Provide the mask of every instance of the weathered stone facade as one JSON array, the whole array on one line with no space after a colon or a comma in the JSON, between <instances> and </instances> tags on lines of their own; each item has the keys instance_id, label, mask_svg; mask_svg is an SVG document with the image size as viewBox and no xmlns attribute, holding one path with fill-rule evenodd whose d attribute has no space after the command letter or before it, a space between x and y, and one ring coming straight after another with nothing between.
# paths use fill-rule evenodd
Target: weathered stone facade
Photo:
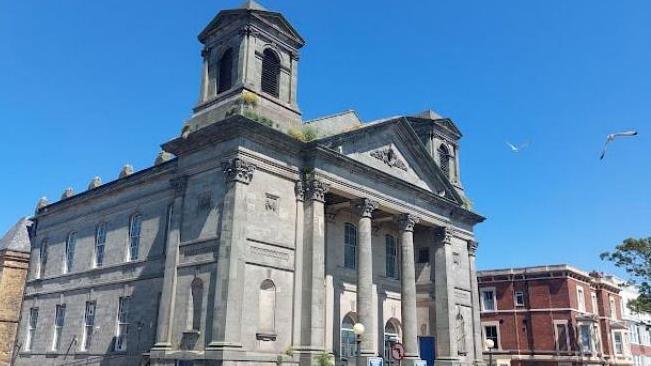
<instances>
[{"instance_id":1,"label":"weathered stone facade","mask_svg":"<svg viewBox=\"0 0 651 366\"><path fill-rule=\"evenodd\" d=\"M164 152L151 168L132 173L51 204L39 204L33 241L31 270L22 311L21 344L17 365L37 365L42 363L136 365L144 359L155 365L312 365L314 357L331 353L339 363L353 363L349 322L360 322L367 328L361 339L360 360L386 354L386 346L399 339L407 352L403 365L412 365L436 344L438 365L456 365L482 362L474 262L476 245L472 227L484 219L471 211L460 182L458 148L460 133L451 121L429 113L363 124L357 118L327 117L306 125L314 128L336 118L336 128L319 130L315 138L295 134L301 127L296 98L298 48L304 43L283 16L249 1L243 8L220 12L199 38L207 46L203 54L206 59L199 104L179 137L162 145ZM39 321L28 322L35 310Z\"/></svg>"},{"instance_id":2,"label":"weathered stone facade","mask_svg":"<svg viewBox=\"0 0 651 366\"><path fill-rule=\"evenodd\" d=\"M10 365L13 358L23 295L28 270L30 246L28 229L32 225L28 219L22 219L9 230L4 237L0 238L0 365Z\"/></svg>"}]
</instances>

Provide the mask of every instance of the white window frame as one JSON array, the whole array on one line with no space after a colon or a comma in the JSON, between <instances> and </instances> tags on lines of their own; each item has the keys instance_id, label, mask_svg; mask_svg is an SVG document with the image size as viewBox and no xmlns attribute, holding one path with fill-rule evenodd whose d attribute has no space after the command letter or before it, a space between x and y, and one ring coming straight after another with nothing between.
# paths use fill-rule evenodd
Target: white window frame
<instances>
[{"instance_id":1,"label":"white window frame","mask_svg":"<svg viewBox=\"0 0 651 366\"><path fill-rule=\"evenodd\" d=\"M616 357L617 356L623 356L626 354L625 343L624 332L621 330L613 330L612 332L613 346L613 351ZM618 353L617 348L617 346L616 335L619 334L621 347L621 352Z\"/></svg>"},{"instance_id":2,"label":"white window frame","mask_svg":"<svg viewBox=\"0 0 651 366\"><path fill-rule=\"evenodd\" d=\"M107 226L105 222L101 222L96 226L95 237L95 243L93 257L93 267L98 268L103 267L104 263L105 248L106 240L106 226Z\"/></svg>"},{"instance_id":3,"label":"white window frame","mask_svg":"<svg viewBox=\"0 0 651 366\"><path fill-rule=\"evenodd\" d=\"M482 332L482 338L485 345L485 341L489 338L486 337L486 327L494 327L496 328L497 336L497 341L495 345L494 343L494 350L500 350L502 349L501 344L501 340L500 325L499 321L491 321L487 322L481 322Z\"/></svg>"},{"instance_id":4,"label":"white window frame","mask_svg":"<svg viewBox=\"0 0 651 366\"><path fill-rule=\"evenodd\" d=\"M525 301L524 292L522 291L515 291L514 296L514 305L517 306L525 306ZM521 301L518 301L519 296L521 299Z\"/></svg>"},{"instance_id":5,"label":"white window frame","mask_svg":"<svg viewBox=\"0 0 651 366\"><path fill-rule=\"evenodd\" d=\"M74 268L74 258L76 246L77 236L77 232L72 231L68 235L66 239L65 247L64 270L64 274L70 273Z\"/></svg>"},{"instance_id":6,"label":"white window frame","mask_svg":"<svg viewBox=\"0 0 651 366\"><path fill-rule=\"evenodd\" d=\"M570 344L570 339L568 321L566 320L555 320L553 321L554 327L554 333L555 337L556 349L558 351L566 352L570 352L571 351ZM559 337L558 330L558 326L560 325L564 326L565 330L565 340L566 350L561 350L560 344L557 343Z\"/></svg>"},{"instance_id":7,"label":"white window frame","mask_svg":"<svg viewBox=\"0 0 651 366\"><path fill-rule=\"evenodd\" d=\"M591 292L591 298L592 306L593 310L592 313L597 315L599 314L598 305L598 298L596 292L592 291Z\"/></svg>"},{"instance_id":8,"label":"white window frame","mask_svg":"<svg viewBox=\"0 0 651 366\"><path fill-rule=\"evenodd\" d=\"M55 314L53 326L53 332L51 350L57 352L60 345L61 337L63 329L65 326L66 304L57 304L55 307ZM61 324L57 324L59 319L61 319ZM61 316L58 315L62 312Z\"/></svg>"},{"instance_id":9,"label":"white window frame","mask_svg":"<svg viewBox=\"0 0 651 366\"><path fill-rule=\"evenodd\" d=\"M127 347L128 333L130 324L129 319L129 315L131 303L131 296L123 296L118 299L118 303L116 319L116 339L114 345L114 352L127 352ZM126 301L126 311L124 308ZM124 314L124 317L121 317L121 314Z\"/></svg>"},{"instance_id":10,"label":"white window frame","mask_svg":"<svg viewBox=\"0 0 651 366\"><path fill-rule=\"evenodd\" d=\"M577 322L577 329L579 348L579 353L582 354L590 353L591 354L595 354L596 350L594 330L593 324L589 322ZM587 326L589 330L590 349L588 352L584 351L583 336L580 329L584 326Z\"/></svg>"},{"instance_id":11,"label":"white window frame","mask_svg":"<svg viewBox=\"0 0 651 366\"><path fill-rule=\"evenodd\" d=\"M39 307L33 307L29 309L29 317L28 321L27 328L25 343L25 351L31 351L33 341L38 323L38 315Z\"/></svg>"},{"instance_id":12,"label":"white window frame","mask_svg":"<svg viewBox=\"0 0 651 366\"><path fill-rule=\"evenodd\" d=\"M585 290L583 286L577 285L576 289L577 301L577 310L580 312L585 313L586 311Z\"/></svg>"},{"instance_id":13,"label":"white window frame","mask_svg":"<svg viewBox=\"0 0 651 366\"><path fill-rule=\"evenodd\" d=\"M138 260L139 256L140 241L141 237L143 219L141 214L135 213L130 217L129 222L129 233L127 253L127 261L133 261ZM136 223L138 224L136 227Z\"/></svg>"},{"instance_id":14,"label":"white window frame","mask_svg":"<svg viewBox=\"0 0 651 366\"><path fill-rule=\"evenodd\" d=\"M484 312L494 312L498 310L496 295L496 288L494 287L485 287L480 289L480 295L481 311ZM492 296L494 308L492 309L488 309L487 310L486 305L484 302L484 293L488 293L486 292L492 292Z\"/></svg>"},{"instance_id":15,"label":"white window frame","mask_svg":"<svg viewBox=\"0 0 651 366\"><path fill-rule=\"evenodd\" d=\"M85 305L84 314L84 323L82 331L82 341L80 345L80 351L88 351L92 345L93 329L95 325L96 309L97 308L96 301L87 301Z\"/></svg>"}]
</instances>

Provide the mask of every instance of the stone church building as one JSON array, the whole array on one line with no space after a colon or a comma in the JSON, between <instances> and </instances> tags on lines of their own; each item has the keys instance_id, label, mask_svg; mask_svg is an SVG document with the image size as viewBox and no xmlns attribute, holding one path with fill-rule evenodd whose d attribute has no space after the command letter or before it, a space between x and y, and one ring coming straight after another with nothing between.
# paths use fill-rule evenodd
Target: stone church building
<instances>
[{"instance_id":1,"label":"stone church building","mask_svg":"<svg viewBox=\"0 0 651 366\"><path fill-rule=\"evenodd\" d=\"M137 172L125 165L117 179L104 184L96 177L86 191L76 194L68 188L59 202L40 201L33 221L30 271L23 302L16 365L279 365L313 365L315 357L331 354L340 366L373 357L386 357L393 343L402 343L405 357L401 365L413 365L424 359L428 365L468 365L481 362L482 348L475 266L476 243L472 228L484 218L472 211L460 179L459 131L453 122L430 111L364 123L351 111L303 122L297 100L299 51L306 42L283 16L249 0L240 8L221 11L198 36L202 45L203 71L199 100L179 136L165 143L153 166ZM352 327L358 322L366 327L358 343Z\"/></svg>"}]
</instances>

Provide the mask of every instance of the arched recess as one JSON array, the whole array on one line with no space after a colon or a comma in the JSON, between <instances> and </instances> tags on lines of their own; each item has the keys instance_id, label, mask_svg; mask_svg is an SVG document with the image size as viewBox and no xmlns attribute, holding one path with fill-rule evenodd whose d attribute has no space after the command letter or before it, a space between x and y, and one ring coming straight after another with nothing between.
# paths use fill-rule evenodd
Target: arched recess
<instances>
[{"instance_id":1,"label":"arched recess","mask_svg":"<svg viewBox=\"0 0 651 366\"><path fill-rule=\"evenodd\" d=\"M346 314L342 320L340 330L340 359L345 360L355 357L357 348L356 337L353 331L353 327L356 322L357 317L355 313L351 312Z\"/></svg>"},{"instance_id":2,"label":"arched recess","mask_svg":"<svg viewBox=\"0 0 651 366\"><path fill-rule=\"evenodd\" d=\"M263 51L261 79L261 91L277 98L279 97L280 81L280 57L272 50L268 48Z\"/></svg>"},{"instance_id":3,"label":"arched recess","mask_svg":"<svg viewBox=\"0 0 651 366\"><path fill-rule=\"evenodd\" d=\"M276 330L275 327L276 299L276 287L273 281L268 278L261 283L259 293L258 325L258 334L265 336L271 336L275 339Z\"/></svg>"},{"instance_id":4,"label":"arched recess","mask_svg":"<svg viewBox=\"0 0 651 366\"><path fill-rule=\"evenodd\" d=\"M202 310L203 298L203 281L199 278L194 278L191 284L191 289L189 299L187 319L187 326L188 330L198 331L200 330Z\"/></svg>"},{"instance_id":5,"label":"arched recess","mask_svg":"<svg viewBox=\"0 0 651 366\"><path fill-rule=\"evenodd\" d=\"M390 354L392 345L396 343L401 343L402 335L402 331L401 324L399 320L395 318L391 318L385 323L384 332L384 351L385 359L392 359Z\"/></svg>"}]
</instances>

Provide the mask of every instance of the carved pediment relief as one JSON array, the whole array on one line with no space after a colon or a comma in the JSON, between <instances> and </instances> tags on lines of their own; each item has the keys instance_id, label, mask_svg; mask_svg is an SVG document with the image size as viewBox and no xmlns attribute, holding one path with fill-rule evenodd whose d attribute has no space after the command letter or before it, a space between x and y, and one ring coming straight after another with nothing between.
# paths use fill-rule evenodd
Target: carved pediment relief
<instances>
[{"instance_id":1,"label":"carved pediment relief","mask_svg":"<svg viewBox=\"0 0 651 366\"><path fill-rule=\"evenodd\" d=\"M396 153L392 147L387 147L382 149L376 150L371 152L370 155L377 159L381 161L390 167L397 168L404 171L407 171L407 165Z\"/></svg>"}]
</instances>

